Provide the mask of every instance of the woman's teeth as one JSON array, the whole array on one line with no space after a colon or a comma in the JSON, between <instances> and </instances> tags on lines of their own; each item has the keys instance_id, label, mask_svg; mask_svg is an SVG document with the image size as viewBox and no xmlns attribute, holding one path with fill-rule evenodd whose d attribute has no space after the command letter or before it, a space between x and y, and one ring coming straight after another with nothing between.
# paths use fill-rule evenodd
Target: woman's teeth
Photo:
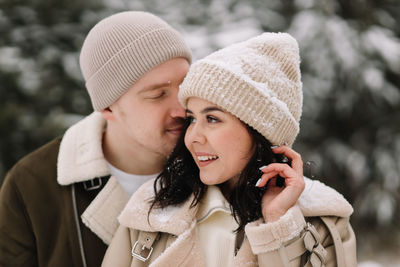
<instances>
[{"instance_id":1,"label":"woman's teeth","mask_svg":"<svg viewBox=\"0 0 400 267\"><path fill-rule=\"evenodd\" d=\"M197 156L198 160L201 161L206 161L218 159L218 156Z\"/></svg>"}]
</instances>

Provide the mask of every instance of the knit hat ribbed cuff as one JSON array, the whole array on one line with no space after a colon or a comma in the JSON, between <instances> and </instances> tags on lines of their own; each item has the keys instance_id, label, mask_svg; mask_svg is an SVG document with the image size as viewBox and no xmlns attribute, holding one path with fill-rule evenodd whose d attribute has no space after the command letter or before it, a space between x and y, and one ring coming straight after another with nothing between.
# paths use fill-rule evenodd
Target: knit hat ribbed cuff
<instances>
[{"instance_id":1,"label":"knit hat ribbed cuff","mask_svg":"<svg viewBox=\"0 0 400 267\"><path fill-rule=\"evenodd\" d=\"M88 90L94 109L99 111L107 107L114 102L134 83L154 67L164 62L174 58L181 57L186 58L190 63L191 57L190 51L179 33L166 28L159 28L145 35L131 43L115 55L85 83Z\"/></svg>"},{"instance_id":2,"label":"knit hat ribbed cuff","mask_svg":"<svg viewBox=\"0 0 400 267\"><path fill-rule=\"evenodd\" d=\"M216 104L258 131L274 145L281 145L286 142L290 147L294 142L299 130L299 125L295 118L291 116L286 104L273 95L268 95L268 90L259 90L260 84L248 79L244 76L240 76L224 68L219 64L215 64L211 61L206 60L193 64L188 75L182 84L179 93L179 100L184 107L187 107L188 98L193 96L201 98Z\"/></svg>"}]
</instances>

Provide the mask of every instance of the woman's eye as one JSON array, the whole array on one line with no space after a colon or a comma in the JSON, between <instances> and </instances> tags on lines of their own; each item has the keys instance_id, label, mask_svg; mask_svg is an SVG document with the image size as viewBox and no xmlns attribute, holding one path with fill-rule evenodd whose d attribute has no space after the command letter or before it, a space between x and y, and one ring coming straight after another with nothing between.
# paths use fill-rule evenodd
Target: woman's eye
<instances>
[{"instance_id":1,"label":"woman's eye","mask_svg":"<svg viewBox=\"0 0 400 267\"><path fill-rule=\"evenodd\" d=\"M208 122L211 123L221 122L220 121L220 120L212 116L207 115L209 116L206 117Z\"/></svg>"},{"instance_id":2,"label":"woman's eye","mask_svg":"<svg viewBox=\"0 0 400 267\"><path fill-rule=\"evenodd\" d=\"M195 122L197 120L195 118L191 116L187 116L186 118L186 122L189 124L191 124Z\"/></svg>"}]
</instances>

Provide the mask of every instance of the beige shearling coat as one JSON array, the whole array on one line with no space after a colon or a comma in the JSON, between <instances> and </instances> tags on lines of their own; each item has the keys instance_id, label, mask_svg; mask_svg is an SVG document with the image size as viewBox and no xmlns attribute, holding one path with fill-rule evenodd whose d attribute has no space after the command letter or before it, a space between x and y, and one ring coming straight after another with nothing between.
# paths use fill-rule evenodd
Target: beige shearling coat
<instances>
[{"instance_id":1,"label":"beige shearling coat","mask_svg":"<svg viewBox=\"0 0 400 267\"><path fill-rule=\"evenodd\" d=\"M319 182L306 179L306 187L296 205L277 221L270 223L265 223L261 220L250 223L245 227L245 238L233 261L235 266L269 266L274 267L305 266L350 267L357 266L356 255L356 242L353 230L349 223L349 217L353 211L351 205L335 190ZM150 266L205 266L196 232L197 231L196 214L198 207L190 208L192 197L178 207L169 207L165 209L153 209L148 219L149 201L153 195L153 180L142 186L131 198L119 217L120 225L105 255L102 266L120 267L125 266L135 267ZM137 245L134 252L146 257L152 249L149 259L144 262L132 256L132 249L138 240ZM153 232L161 232L155 240Z\"/></svg>"}]
</instances>

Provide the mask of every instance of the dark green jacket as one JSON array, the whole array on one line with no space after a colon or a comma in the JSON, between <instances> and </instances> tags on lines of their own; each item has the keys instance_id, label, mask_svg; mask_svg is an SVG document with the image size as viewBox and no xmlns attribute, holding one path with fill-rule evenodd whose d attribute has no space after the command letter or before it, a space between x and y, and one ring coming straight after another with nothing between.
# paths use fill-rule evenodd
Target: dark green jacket
<instances>
[{"instance_id":1,"label":"dark green jacket","mask_svg":"<svg viewBox=\"0 0 400 267\"><path fill-rule=\"evenodd\" d=\"M59 267L66 266L100 266L107 245L82 223L80 216L101 189L87 191L84 186L84 182L63 186L59 185L57 181L57 159L61 138L57 138L19 161L9 172L0 190L0 266L55 266ZM102 178L104 183L107 178Z\"/></svg>"}]
</instances>

